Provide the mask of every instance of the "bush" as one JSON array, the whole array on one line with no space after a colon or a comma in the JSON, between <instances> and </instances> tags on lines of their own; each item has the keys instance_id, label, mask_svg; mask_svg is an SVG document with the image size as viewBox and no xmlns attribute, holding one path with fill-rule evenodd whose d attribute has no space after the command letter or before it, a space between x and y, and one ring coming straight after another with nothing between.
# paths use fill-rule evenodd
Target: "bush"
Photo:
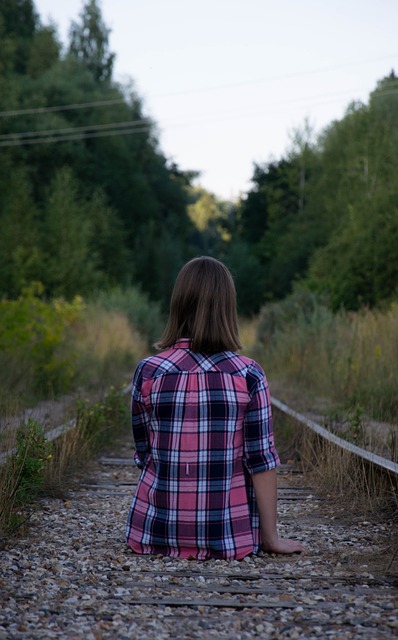
<instances>
[{"instance_id":1,"label":"bush","mask_svg":"<svg viewBox=\"0 0 398 640\"><path fill-rule=\"evenodd\" d=\"M4 465L0 470L0 530L6 530L14 528L25 520L21 513L16 513L15 508L19 509L43 493L45 478L45 466L51 458L51 446L47 441L42 427L35 421L30 419L27 423L20 428L16 435L16 445L12 453L8 456Z\"/></svg>"},{"instance_id":2,"label":"bush","mask_svg":"<svg viewBox=\"0 0 398 640\"><path fill-rule=\"evenodd\" d=\"M138 288L124 288L118 287L108 291L100 291L92 298L92 304L108 311L120 311L125 313L131 325L147 338L149 344L152 345L160 336L164 328L164 319L161 310L160 305L149 300L146 294L142 293Z\"/></svg>"},{"instance_id":3,"label":"bush","mask_svg":"<svg viewBox=\"0 0 398 640\"><path fill-rule=\"evenodd\" d=\"M262 361L269 377L282 384L319 398L327 398L331 402L350 409L360 406L371 416L379 420L395 422L398 409L398 395L396 383L398 376L398 305L394 304L384 311L364 309L358 312L341 311L334 313L314 295L304 292L297 292L282 302L268 305L262 309L259 321L255 350Z\"/></svg>"},{"instance_id":4,"label":"bush","mask_svg":"<svg viewBox=\"0 0 398 640\"><path fill-rule=\"evenodd\" d=\"M0 385L18 392L31 384L31 392L40 395L46 395L68 390L76 372L75 355L72 349L62 350L67 330L77 323L82 314L84 307L81 297L77 297L71 302L56 299L50 302L46 302L40 298L44 287L39 283L34 283L16 300L0 300Z\"/></svg>"},{"instance_id":5,"label":"bush","mask_svg":"<svg viewBox=\"0 0 398 640\"><path fill-rule=\"evenodd\" d=\"M78 402L76 408L76 425L52 442L48 442L43 429L40 424L31 419L16 432L15 447L0 470L0 538L5 533L5 541L8 534L26 521L27 507L31 508L37 498L44 495L53 495L64 496L66 483L73 473L80 471L91 455L110 443L114 443L117 437L127 432L130 426L128 400L126 396L118 389L111 387L101 400L92 402L87 400Z\"/></svg>"}]
</instances>

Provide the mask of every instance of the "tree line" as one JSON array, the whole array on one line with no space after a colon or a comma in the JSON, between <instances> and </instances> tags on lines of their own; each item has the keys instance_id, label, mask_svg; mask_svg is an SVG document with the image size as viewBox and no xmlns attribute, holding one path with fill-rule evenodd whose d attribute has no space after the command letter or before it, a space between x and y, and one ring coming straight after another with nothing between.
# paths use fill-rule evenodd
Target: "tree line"
<instances>
[{"instance_id":1,"label":"tree line","mask_svg":"<svg viewBox=\"0 0 398 640\"><path fill-rule=\"evenodd\" d=\"M349 105L343 118L333 122L315 138L307 123L294 135L290 151L282 159L254 167L253 188L240 204L240 236L259 260L263 281L262 288L269 299L283 298L299 285L326 295L333 308L357 309L362 306L374 306L396 299L398 292L398 80L393 71L380 81L370 96L368 104L354 102Z\"/></svg>"},{"instance_id":2,"label":"tree line","mask_svg":"<svg viewBox=\"0 0 398 640\"><path fill-rule=\"evenodd\" d=\"M154 298L162 299L183 262L194 252L189 243L194 228L187 214L188 188L192 176L181 171L162 154L157 141L155 124L145 117L141 100L132 87L119 85L111 79L114 54L109 50L108 32L96 0L86 1L79 19L71 25L69 44L63 52L54 26L43 26L31 0L0 0L0 177L0 295L14 297L32 281L40 281L44 286L46 295L71 297L75 292L85 295L95 289L137 283ZM49 130L56 142L48 142Z\"/></svg>"},{"instance_id":3,"label":"tree line","mask_svg":"<svg viewBox=\"0 0 398 640\"><path fill-rule=\"evenodd\" d=\"M144 106L133 86L120 85L113 80L114 53L109 50L109 31L104 23L97 0L87 0L78 19L72 23L67 46L61 46L55 26L42 24L32 0L0 0L0 296L14 298L34 280L42 283L46 297L62 296L69 300L74 294L90 295L95 290L138 284L150 297L166 306L177 271L188 258L205 253L226 261L235 276L241 313L255 314L264 303L286 297L299 286L325 295L333 309L380 305L398 296L398 80L393 71L379 82L366 103L352 102L342 119L333 122L316 136L307 122L295 133L289 150L283 156L254 166L251 189L235 203L222 202L214 195L195 185L196 171L183 171L163 155L157 139L156 124L146 117Z\"/></svg>"}]
</instances>

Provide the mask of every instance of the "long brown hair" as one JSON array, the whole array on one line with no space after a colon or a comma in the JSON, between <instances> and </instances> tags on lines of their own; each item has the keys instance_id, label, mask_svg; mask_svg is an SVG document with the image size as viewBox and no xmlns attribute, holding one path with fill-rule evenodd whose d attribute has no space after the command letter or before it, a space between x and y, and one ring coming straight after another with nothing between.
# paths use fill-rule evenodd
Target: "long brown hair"
<instances>
[{"instance_id":1,"label":"long brown hair","mask_svg":"<svg viewBox=\"0 0 398 640\"><path fill-rule=\"evenodd\" d=\"M171 346L180 338L191 338L191 350L206 353L215 353L227 350L234 351L241 348L239 337L236 304L236 291L232 276L224 264L213 258L205 256L193 259L184 265L177 277L171 299L169 318L164 332L161 338L154 346L159 349L164 349Z\"/></svg>"}]
</instances>

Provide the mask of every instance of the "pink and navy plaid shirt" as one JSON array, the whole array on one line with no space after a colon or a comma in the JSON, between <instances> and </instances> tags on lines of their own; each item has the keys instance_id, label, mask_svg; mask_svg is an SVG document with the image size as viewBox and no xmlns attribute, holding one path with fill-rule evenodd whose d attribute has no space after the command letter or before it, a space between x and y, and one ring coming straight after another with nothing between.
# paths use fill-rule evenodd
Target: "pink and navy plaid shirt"
<instances>
[{"instance_id":1,"label":"pink and navy plaid shirt","mask_svg":"<svg viewBox=\"0 0 398 640\"><path fill-rule=\"evenodd\" d=\"M250 474L275 468L280 463L274 445L269 394L264 372L255 361L232 352L224 352L208 355L191 351L189 339L181 339L169 350L141 361L134 374L132 394L132 423L136 449L135 460L142 472L131 506L127 526L127 541L134 552L202 559L214 558L239 559L259 550L261 544L258 513Z\"/></svg>"}]
</instances>

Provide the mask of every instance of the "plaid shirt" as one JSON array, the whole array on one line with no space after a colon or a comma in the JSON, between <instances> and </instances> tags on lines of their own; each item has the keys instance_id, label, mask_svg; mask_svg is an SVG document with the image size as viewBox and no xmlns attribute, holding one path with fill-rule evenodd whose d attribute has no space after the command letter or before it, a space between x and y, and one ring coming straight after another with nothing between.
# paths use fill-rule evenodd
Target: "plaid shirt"
<instances>
[{"instance_id":1,"label":"plaid shirt","mask_svg":"<svg viewBox=\"0 0 398 640\"><path fill-rule=\"evenodd\" d=\"M224 352L208 355L191 351L188 339L181 339L169 350L141 361L134 374L132 394L132 424L136 448L135 459L142 472L131 506L127 524L127 541L134 552L202 559L212 558L239 559L259 549L261 544L258 514L251 477L252 473L271 469L279 465L278 455L274 447L269 394L264 372L255 361L231 352Z\"/></svg>"}]
</instances>

